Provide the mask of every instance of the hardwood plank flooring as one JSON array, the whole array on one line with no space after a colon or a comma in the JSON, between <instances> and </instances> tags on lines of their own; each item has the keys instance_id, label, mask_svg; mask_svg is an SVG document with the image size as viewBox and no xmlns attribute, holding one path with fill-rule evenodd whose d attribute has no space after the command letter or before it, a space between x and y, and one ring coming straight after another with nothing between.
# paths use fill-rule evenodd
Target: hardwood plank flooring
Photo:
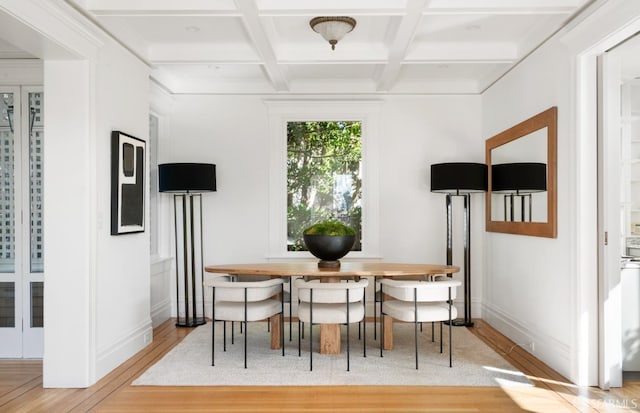
<instances>
[{"instance_id":1,"label":"hardwood plank flooring","mask_svg":"<svg viewBox=\"0 0 640 413\"><path fill-rule=\"evenodd\" d=\"M168 412L322 412L334 411L355 412L515 412L640 412L640 381L625 381L625 387L607 392L594 388L577 387L480 319L470 331L528 376L535 386L522 388L478 387L370 386L287 386L279 387L257 386L182 387L130 386L131 382L182 340L192 329L174 327L174 320L168 320L154 330L153 343L130 359L90 388L84 389L42 389L42 362L32 360L0 360L0 412L103 412L107 413Z\"/></svg>"}]
</instances>

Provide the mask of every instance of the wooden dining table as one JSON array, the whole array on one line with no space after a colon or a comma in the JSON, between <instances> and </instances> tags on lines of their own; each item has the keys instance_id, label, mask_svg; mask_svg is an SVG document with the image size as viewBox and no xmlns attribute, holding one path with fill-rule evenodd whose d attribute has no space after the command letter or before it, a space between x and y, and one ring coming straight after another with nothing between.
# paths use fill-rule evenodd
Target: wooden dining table
<instances>
[{"instance_id":1,"label":"wooden dining table","mask_svg":"<svg viewBox=\"0 0 640 413\"><path fill-rule=\"evenodd\" d=\"M211 265L205 266L205 271L209 273L250 276L291 277L303 277L318 278L322 282L338 282L345 279L351 279L361 277L382 277L419 278L432 277L438 275L450 275L459 271L459 267L447 265L374 262L342 262L338 268L319 268L316 261L295 261L293 262L278 262L243 264ZM340 324L320 324L320 352L324 354L340 354ZM271 349L278 349L282 346L280 330L280 315L271 318ZM384 328L383 347L388 350L393 348L393 320L386 315L383 320Z\"/></svg>"}]
</instances>

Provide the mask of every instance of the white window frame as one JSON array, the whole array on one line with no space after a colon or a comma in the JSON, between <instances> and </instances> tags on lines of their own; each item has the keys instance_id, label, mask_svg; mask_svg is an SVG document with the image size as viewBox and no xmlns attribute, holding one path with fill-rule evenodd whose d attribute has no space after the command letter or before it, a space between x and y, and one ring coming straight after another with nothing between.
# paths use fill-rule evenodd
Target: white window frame
<instances>
[{"instance_id":1,"label":"white window frame","mask_svg":"<svg viewBox=\"0 0 640 413\"><path fill-rule=\"evenodd\" d=\"M362 251L352 251L342 260L359 259L380 259L379 186L379 115L382 102L378 100L350 101L273 101L264 101L268 108L270 149L269 194L268 259L308 259L314 257L307 251L287 251L287 179L287 122L322 121L361 121L362 157Z\"/></svg>"}]
</instances>

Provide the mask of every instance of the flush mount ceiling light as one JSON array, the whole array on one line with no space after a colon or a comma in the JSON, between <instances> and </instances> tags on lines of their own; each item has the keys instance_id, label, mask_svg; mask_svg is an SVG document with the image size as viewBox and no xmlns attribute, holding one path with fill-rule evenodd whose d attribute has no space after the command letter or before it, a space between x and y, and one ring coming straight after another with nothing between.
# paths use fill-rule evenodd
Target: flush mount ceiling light
<instances>
[{"instance_id":1,"label":"flush mount ceiling light","mask_svg":"<svg viewBox=\"0 0 640 413\"><path fill-rule=\"evenodd\" d=\"M345 34L350 32L356 27L356 20L350 17L342 16L322 16L316 17L310 20L310 25L313 30L318 33L331 44L332 50L335 50L335 46L339 40L341 40Z\"/></svg>"}]
</instances>

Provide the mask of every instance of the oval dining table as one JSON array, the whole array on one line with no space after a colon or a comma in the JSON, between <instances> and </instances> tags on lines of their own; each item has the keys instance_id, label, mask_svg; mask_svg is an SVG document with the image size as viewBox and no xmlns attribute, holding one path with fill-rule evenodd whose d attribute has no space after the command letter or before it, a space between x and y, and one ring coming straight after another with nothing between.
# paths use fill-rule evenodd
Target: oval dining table
<instances>
[{"instance_id":1,"label":"oval dining table","mask_svg":"<svg viewBox=\"0 0 640 413\"><path fill-rule=\"evenodd\" d=\"M250 276L290 277L298 276L303 277L318 278L322 282L339 282L340 280L361 277L431 278L437 275L451 275L459 271L459 267L447 265L374 262L341 262L341 266L334 268L319 268L316 261L294 261L292 262L280 262L216 265L205 266L205 271L211 273ZM331 324L320 324L320 352L324 354L340 354L340 326ZM282 346L280 330L280 315L271 318L271 349L278 349ZM385 323L383 342L383 347L388 350L393 348L393 338L392 319L386 315L383 322ZM203 285L207 286L206 279Z\"/></svg>"}]
</instances>

